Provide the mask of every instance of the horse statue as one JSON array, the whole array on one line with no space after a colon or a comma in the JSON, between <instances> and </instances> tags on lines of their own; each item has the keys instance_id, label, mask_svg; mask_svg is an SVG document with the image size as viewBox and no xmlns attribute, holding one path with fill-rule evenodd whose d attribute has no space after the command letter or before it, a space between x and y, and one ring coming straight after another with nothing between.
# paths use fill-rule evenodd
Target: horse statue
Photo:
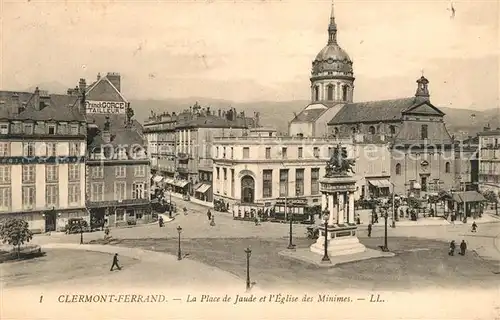
<instances>
[{"instance_id":1,"label":"horse statue","mask_svg":"<svg viewBox=\"0 0 500 320\"><path fill-rule=\"evenodd\" d=\"M347 150L343 149L339 143L334 149L332 155L326 165L326 177L341 176L346 176L350 173L354 173L353 168L355 164L355 159L348 159L347 154Z\"/></svg>"}]
</instances>

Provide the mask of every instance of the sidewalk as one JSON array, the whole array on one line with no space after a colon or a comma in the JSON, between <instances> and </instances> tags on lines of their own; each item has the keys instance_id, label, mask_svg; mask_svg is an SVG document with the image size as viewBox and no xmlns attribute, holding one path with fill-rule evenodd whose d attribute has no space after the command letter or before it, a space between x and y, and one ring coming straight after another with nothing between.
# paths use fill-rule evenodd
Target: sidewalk
<instances>
[{"instance_id":1,"label":"sidewalk","mask_svg":"<svg viewBox=\"0 0 500 320\"><path fill-rule=\"evenodd\" d=\"M193 197L190 197L190 200L185 202L191 202L198 205L203 206L207 208L214 208L213 202L207 202L197 199ZM183 196L182 194L171 192L172 197L183 200Z\"/></svg>"}]
</instances>

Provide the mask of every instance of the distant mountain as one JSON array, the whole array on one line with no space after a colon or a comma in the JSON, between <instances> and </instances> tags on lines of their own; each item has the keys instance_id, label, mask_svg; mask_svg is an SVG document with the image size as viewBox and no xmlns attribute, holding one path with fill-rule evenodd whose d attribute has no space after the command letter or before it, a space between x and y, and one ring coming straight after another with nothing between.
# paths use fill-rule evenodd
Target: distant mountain
<instances>
[{"instance_id":1,"label":"distant mountain","mask_svg":"<svg viewBox=\"0 0 500 320\"><path fill-rule=\"evenodd\" d=\"M300 100L281 102L272 102L268 101L254 102L234 102L226 100L194 97L193 98L158 100L131 100L131 106L134 108L137 120L142 123L149 115L152 110L157 113L166 111L173 112L179 112L187 108L192 105L197 101L201 106L210 106L211 110L226 109L230 106L236 108L238 112L244 111L247 116L252 116L254 112L260 112L261 125L267 126L271 126L282 132L287 132L289 121L310 102L306 100ZM489 123L492 128L500 127L500 110L496 109L492 109L480 111L465 109L442 107L441 110L446 114L445 119L449 132L458 136L474 135Z\"/></svg>"}]
</instances>

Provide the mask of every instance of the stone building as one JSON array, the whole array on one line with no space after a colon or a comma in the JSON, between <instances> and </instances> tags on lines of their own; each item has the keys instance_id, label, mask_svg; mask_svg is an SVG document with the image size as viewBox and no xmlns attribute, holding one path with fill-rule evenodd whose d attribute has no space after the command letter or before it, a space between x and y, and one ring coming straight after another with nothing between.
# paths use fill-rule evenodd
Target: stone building
<instances>
[{"instance_id":1,"label":"stone building","mask_svg":"<svg viewBox=\"0 0 500 320\"><path fill-rule=\"evenodd\" d=\"M242 136L247 128L258 126L258 113L251 117L246 117L243 111L239 113L233 108L226 110L212 110L208 107L202 107L197 104L179 113L156 115L152 114L145 124L145 133L149 139L149 146L153 152L150 153L151 161L158 164L154 167L155 175L152 180L165 183L167 189L180 194L188 194L196 199L206 202L212 202L212 183L213 179L212 146L215 137L235 136Z\"/></svg>"},{"instance_id":2,"label":"stone building","mask_svg":"<svg viewBox=\"0 0 500 320\"><path fill-rule=\"evenodd\" d=\"M91 221L104 221L106 225L114 226L147 222L151 219L150 204L150 161L146 152L146 141L143 136L141 125L131 117L133 110L121 91L121 76L117 73L109 73L102 77L98 75L96 80L87 87L85 79L81 79L77 88L68 90L68 94L80 93L85 95L85 109L88 126L87 139L86 204L91 216Z\"/></svg>"},{"instance_id":3,"label":"stone building","mask_svg":"<svg viewBox=\"0 0 500 320\"><path fill-rule=\"evenodd\" d=\"M36 233L63 230L69 218L88 218L85 206L85 180L86 126L82 96L71 96L48 93L37 88L34 93L26 92L0 91L0 218L12 217L21 218L27 221L31 230Z\"/></svg>"},{"instance_id":4,"label":"stone building","mask_svg":"<svg viewBox=\"0 0 500 320\"><path fill-rule=\"evenodd\" d=\"M482 132L478 133L479 141L479 149L478 151L479 159L478 181L480 190L494 190L497 194L500 190L500 128L492 129L489 126L484 128Z\"/></svg>"},{"instance_id":5,"label":"stone building","mask_svg":"<svg viewBox=\"0 0 500 320\"><path fill-rule=\"evenodd\" d=\"M354 82L353 61L339 45L337 39L337 27L332 9L328 31L328 43L318 54L312 63L311 84L311 104L293 118L289 126L289 135L294 136L339 138L343 139L352 138L355 144L360 144L355 150L375 148L382 158L376 159L380 165L373 177L366 177L366 184L361 191L363 195L386 195L392 187L397 194L420 194L420 191L435 192L442 188L448 189L454 186L455 181L454 156L454 145L444 123L444 113L431 103L428 87L429 82L424 76L417 80L417 90L414 96L404 98L378 101L353 102L354 90ZM376 162L370 161L365 165L373 166ZM387 147L388 152L382 150Z\"/></svg>"}]
</instances>

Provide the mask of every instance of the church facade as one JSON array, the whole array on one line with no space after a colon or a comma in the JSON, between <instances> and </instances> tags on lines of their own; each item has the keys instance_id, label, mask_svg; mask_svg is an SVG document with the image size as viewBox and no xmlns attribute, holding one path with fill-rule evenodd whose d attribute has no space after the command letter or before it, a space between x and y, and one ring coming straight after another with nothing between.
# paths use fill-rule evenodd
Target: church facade
<instances>
[{"instance_id":1,"label":"church facade","mask_svg":"<svg viewBox=\"0 0 500 320\"><path fill-rule=\"evenodd\" d=\"M358 149L387 148L387 153L377 153L390 158L378 159L369 163L388 163L389 168L383 168L378 174L374 172L375 180L365 177L366 183L360 193L365 196L385 194L393 190L396 194L418 196L423 192L436 192L441 189L450 189L454 187L455 179L454 161L455 156L453 139L447 130L444 121L444 113L431 103L428 85L429 81L422 75L417 81L417 90L413 96L389 100L358 102L353 102L354 94L354 78L353 62L345 50L340 47L337 38L337 28L332 6L332 11L329 24L327 45L318 53L312 64L311 80L311 103L292 119L289 125L289 134L293 136L314 137L325 137L337 139L352 138Z\"/></svg>"}]
</instances>

